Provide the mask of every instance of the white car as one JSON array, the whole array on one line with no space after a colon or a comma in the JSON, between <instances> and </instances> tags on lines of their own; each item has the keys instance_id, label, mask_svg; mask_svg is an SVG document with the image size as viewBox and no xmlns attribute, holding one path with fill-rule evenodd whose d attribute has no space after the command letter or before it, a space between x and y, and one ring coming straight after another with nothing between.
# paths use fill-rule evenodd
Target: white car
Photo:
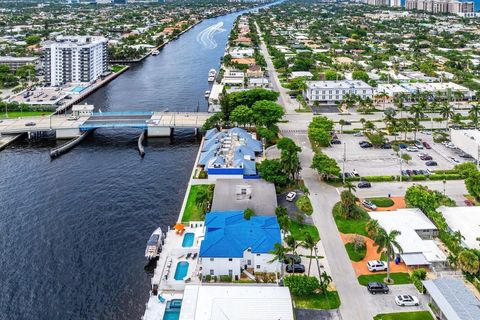
<instances>
[{"instance_id":1,"label":"white car","mask_svg":"<svg viewBox=\"0 0 480 320\"><path fill-rule=\"evenodd\" d=\"M406 151L411 152L417 152L418 150L418 148L414 146L410 146L406 148Z\"/></svg>"},{"instance_id":2,"label":"white car","mask_svg":"<svg viewBox=\"0 0 480 320\"><path fill-rule=\"evenodd\" d=\"M387 270L387 266L386 262L378 260L371 260L367 262L367 267L370 272L383 271Z\"/></svg>"},{"instance_id":3,"label":"white car","mask_svg":"<svg viewBox=\"0 0 480 320\"><path fill-rule=\"evenodd\" d=\"M419 305L419 301L417 297L416 296L406 295L399 295L395 297L395 303L399 306L417 306Z\"/></svg>"},{"instance_id":4,"label":"white car","mask_svg":"<svg viewBox=\"0 0 480 320\"><path fill-rule=\"evenodd\" d=\"M361 132L357 132L353 134L353 136L358 137L362 137L363 135L363 133Z\"/></svg>"},{"instance_id":5,"label":"white car","mask_svg":"<svg viewBox=\"0 0 480 320\"><path fill-rule=\"evenodd\" d=\"M295 199L297 194L295 193L297 192L292 192L294 191L290 192L289 192L286 197L286 200L290 202L291 202Z\"/></svg>"}]
</instances>

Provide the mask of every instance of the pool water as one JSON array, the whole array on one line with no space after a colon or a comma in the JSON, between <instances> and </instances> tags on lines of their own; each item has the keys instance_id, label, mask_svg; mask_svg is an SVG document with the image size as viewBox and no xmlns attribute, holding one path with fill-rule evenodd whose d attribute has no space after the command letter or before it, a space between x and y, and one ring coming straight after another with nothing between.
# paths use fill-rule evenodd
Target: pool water
<instances>
[{"instance_id":1,"label":"pool water","mask_svg":"<svg viewBox=\"0 0 480 320\"><path fill-rule=\"evenodd\" d=\"M84 87L76 87L70 90L70 91L75 93L79 93L85 89Z\"/></svg>"},{"instance_id":2,"label":"pool water","mask_svg":"<svg viewBox=\"0 0 480 320\"><path fill-rule=\"evenodd\" d=\"M179 318L182 301L181 299L174 299L172 300L167 302L167 304L166 309L164 313L163 320L178 320Z\"/></svg>"},{"instance_id":3,"label":"pool water","mask_svg":"<svg viewBox=\"0 0 480 320\"><path fill-rule=\"evenodd\" d=\"M192 247L194 242L195 234L193 233L185 233L182 244L182 247Z\"/></svg>"},{"instance_id":4,"label":"pool water","mask_svg":"<svg viewBox=\"0 0 480 320\"><path fill-rule=\"evenodd\" d=\"M176 269L174 277L175 280L183 280L185 276L186 276L188 271L189 263L185 261L182 261L177 263Z\"/></svg>"}]
</instances>

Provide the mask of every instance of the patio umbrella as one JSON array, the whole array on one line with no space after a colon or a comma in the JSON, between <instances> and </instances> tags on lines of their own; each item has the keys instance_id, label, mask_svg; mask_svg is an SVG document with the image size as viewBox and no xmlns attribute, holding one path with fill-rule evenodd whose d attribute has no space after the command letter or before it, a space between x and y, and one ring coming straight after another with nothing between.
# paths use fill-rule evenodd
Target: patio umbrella
<instances>
[{"instance_id":1,"label":"patio umbrella","mask_svg":"<svg viewBox=\"0 0 480 320\"><path fill-rule=\"evenodd\" d=\"M180 223L177 223L174 228L175 228L175 230L181 231L185 229L185 228L184 224Z\"/></svg>"}]
</instances>

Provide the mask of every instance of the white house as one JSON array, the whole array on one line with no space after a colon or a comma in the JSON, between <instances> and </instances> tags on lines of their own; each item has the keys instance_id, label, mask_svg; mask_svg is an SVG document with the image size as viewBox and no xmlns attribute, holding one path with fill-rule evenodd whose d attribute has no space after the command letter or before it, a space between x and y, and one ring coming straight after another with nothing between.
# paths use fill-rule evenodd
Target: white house
<instances>
[{"instance_id":1,"label":"white house","mask_svg":"<svg viewBox=\"0 0 480 320\"><path fill-rule=\"evenodd\" d=\"M281 265L279 261L270 262L274 257L270 252L274 247L276 243L281 244L281 235L279 226L276 217L272 216L253 216L248 220L244 219L243 211L218 211L206 214L205 225L205 237L200 246L200 256L202 265L203 275L219 276L222 275L230 275L234 279L239 279L243 270L248 269L253 269L253 272L280 272Z\"/></svg>"},{"instance_id":2,"label":"white house","mask_svg":"<svg viewBox=\"0 0 480 320\"><path fill-rule=\"evenodd\" d=\"M254 53L254 49L252 48L243 48L235 47L231 49L230 49L229 53L234 59L237 58L241 58L252 57Z\"/></svg>"},{"instance_id":3,"label":"white house","mask_svg":"<svg viewBox=\"0 0 480 320\"><path fill-rule=\"evenodd\" d=\"M477 206L465 207L449 207L441 206L438 210L444 217L449 228L453 232L457 231L461 232L463 245L471 249L475 249L480 250L480 243L477 239L480 235L480 210Z\"/></svg>"},{"instance_id":4,"label":"white house","mask_svg":"<svg viewBox=\"0 0 480 320\"><path fill-rule=\"evenodd\" d=\"M368 98L373 99L374 89L369 85L363 81L359 80L341 80L337 81L306 81L307 88L304 93L304 96L310 105L317 101L322 104L333 104L336 102L343 102L345 95L350 94L356 95L364 99Z\"/></svg>"}]
</instances>

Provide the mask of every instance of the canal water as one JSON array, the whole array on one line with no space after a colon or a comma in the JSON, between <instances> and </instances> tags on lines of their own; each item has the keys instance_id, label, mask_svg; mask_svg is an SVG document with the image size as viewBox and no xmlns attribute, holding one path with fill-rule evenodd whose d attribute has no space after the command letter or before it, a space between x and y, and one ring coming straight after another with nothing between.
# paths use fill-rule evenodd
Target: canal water
<instances>
[{"instance_id":1,"label":"canal water","mask_svg":"<svg viewBox=\"0 0 480 320\"><path fill-rule=\"evenodd\" d=\"M20 141L0 152L0 319L139 319L143 313L149 292L150 274L145 269L144 249L151 232L159 225L165 229L176 222L199 143L190 130L176 132L174 139L149 139L145 148L146 156L141 160L136 149L136 142L140 132L136 130L105 130L97 131L75 149L55 160L50 160L48 151L57 144L53 137L32 141ZM218 68L233 23L239 12L205 21L163 48L158 56L150 57L98 91L85 101L104 111L153 111L158 110L183 111L206 110L204 91L210 89L206 79L210 68Z\"/></svg>"}]
</instances>

